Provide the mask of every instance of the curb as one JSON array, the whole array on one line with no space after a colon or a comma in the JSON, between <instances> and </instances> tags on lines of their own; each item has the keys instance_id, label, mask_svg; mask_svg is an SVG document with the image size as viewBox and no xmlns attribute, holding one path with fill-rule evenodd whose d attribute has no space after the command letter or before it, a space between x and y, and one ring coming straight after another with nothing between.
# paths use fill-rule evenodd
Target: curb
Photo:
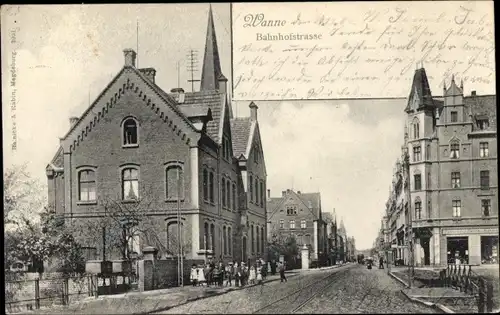
<instances>
[{"instance_id":1,"label":"curb","mask_svg":"<svg viewBox=\"0 0 500 315\"><path fill-rule=\"evenodd\" d=\"M400 291L411 301L426 305L426 306L436 308L440 310L445 313L451 314L455 313L454 311L444 305L438 303L434 303L421 300L410 296L403 290ZM398 277L391 272L389 272L389 275L401 283L406 286L408 286L408 284L403 280Z\"/></svg>"}]
</instances>

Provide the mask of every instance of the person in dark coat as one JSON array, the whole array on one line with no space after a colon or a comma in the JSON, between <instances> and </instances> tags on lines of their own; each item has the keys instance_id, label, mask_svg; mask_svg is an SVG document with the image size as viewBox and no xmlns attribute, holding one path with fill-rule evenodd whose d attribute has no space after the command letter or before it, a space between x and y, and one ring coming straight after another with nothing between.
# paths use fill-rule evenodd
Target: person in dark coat
<instances>
[{"instance_id":1,"label":"person in dark coat","mask_svg":"<svg viewBox=\"0 0 500 315\"><path fill-rule=\"evenodd\" d=\"M280 262L279 267L280 278L281 282L287 282L287 280L285 274L285 266L283 262Z\"/></svg>"},{"instance_id":2,"label":"person in dark coat","mask_svg":"<svg viewBox=\"0 0 500 315\"><path fill-rule=\"evenodd\" d=\"M241 274L241 265L235 262L234 263L234 272L235 286L238 287L240 286Z\"/></svg>"},{"instance_id":3,"label":"person in dark coat","mask_svg":"<svg viewBox=\"0 0 500 315\"><path fill-rule=\"evenodd\" d=\"M382 255L379 260L379 269L384 269L383 259Z\"/></svg>"},{"instance_id":4,"label":"person in dark coat","mask_svg":"<svg viewBox=\"0 0 500 315\"><path fill-rule=\"evenodd\" d=\"M271 265L271 274L274 275L276 274L276 264L275 260L272 260Z\"/></svg>"}]
</instances>

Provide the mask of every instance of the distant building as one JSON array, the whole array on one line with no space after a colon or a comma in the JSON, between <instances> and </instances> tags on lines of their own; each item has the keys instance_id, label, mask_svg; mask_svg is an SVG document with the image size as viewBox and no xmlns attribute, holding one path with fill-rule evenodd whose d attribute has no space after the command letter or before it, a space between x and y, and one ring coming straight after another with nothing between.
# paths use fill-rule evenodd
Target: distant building
<instances>
[{"instance_id":1,"label":"distant building","mask_svg":"<svg viewBox=\"0 0 500 315\"><path fill-rule=\"evenodd\" d=\"M311 257L312 261L326 261L327 245L327 236L326 223L323 221L321 209L321 198L320 193L303 193L289 189L282 191L282 196L272 198L268 190L267 213L267 223L268 239L271 240L274 234L290 235L294 236L299 246L308 245L311 249Z\"/></svg>"}]
</instances>

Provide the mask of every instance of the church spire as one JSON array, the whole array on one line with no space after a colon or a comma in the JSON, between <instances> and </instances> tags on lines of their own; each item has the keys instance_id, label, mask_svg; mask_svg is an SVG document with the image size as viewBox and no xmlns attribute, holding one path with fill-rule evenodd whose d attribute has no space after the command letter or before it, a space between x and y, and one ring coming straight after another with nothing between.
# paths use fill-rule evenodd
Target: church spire
<instances>
[{"instance_id":1,"label":"church spire","mask_svg":"<svg viewBox=\"0 0 500 315\"><path fill-rule=\"evenodd\" d=\"M219 90L225 93L227 79L223 76L221 69L218 49L215 30L213 16L212 8L210 4L209 10L208 23L206 37L205 49L202 70L200 89L201 91L214 90Z\"/></svg>"}]
</instances>

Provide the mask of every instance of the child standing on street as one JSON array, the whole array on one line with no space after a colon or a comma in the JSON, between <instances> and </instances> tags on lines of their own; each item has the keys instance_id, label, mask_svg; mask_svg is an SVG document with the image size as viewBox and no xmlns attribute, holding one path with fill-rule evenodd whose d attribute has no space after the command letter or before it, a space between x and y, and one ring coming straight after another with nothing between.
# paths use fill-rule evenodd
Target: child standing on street
<instances>
[{"instance_id":1,"label":"child standing on street","mask_svg":"<svg viewBox=\"0 0 500 315\"><path fill-rule=\"evenodd\" d=\"M193 286L196 286L198 281L198 271L196 265L197 264L193 264L191 269L190 278L191 282Z\"/></svg>"}]
</instances>

